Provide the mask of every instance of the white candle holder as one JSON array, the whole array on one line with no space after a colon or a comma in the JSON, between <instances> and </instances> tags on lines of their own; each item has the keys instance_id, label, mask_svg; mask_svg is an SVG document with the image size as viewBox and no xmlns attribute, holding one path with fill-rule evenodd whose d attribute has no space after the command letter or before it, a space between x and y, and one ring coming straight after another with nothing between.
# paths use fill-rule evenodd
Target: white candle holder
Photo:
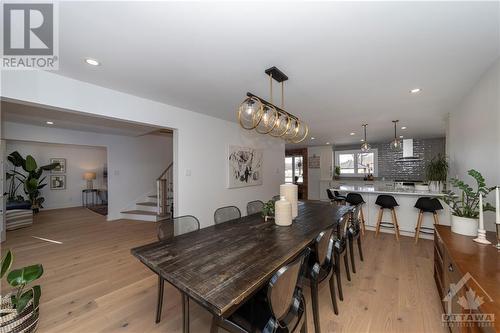
<instances>
[{"instance_id":1,"label":"white candle holder","mask_svg":"<svg viewBox=\"0 0 500 333\"><path fill-rule=\"evenodd\" d=\"M473 240L478 243L483 244L491 244L491 242L486 239L486 230L482 229L478 229L478 237L474 239Z\"/></svg>"},{"instance_id":2,"label":"white candle holder","mask_svg":"<svg viewBox=\"0 0 500 333\"><path fill-rule=\"evenodd\" d=\"M500 223L496 223L496 232L497 244L493 246L495 246L499 251L500 249Z\"/></svg>"}]
</instances>

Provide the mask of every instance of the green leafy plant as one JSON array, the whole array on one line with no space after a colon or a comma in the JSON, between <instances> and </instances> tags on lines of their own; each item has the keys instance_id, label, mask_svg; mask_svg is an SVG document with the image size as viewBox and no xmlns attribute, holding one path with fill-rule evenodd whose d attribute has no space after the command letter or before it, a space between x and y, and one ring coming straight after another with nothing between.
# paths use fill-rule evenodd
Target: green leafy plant
<instances>
[{"instance_id":1,"label":"green leafy plant","mask_svg":"<svg viewBox=\"0 0 500 333\"><path fill-rule=\"evenodd\" d=\"M451 185L459 190L459 194L451 190L445 191L444 201L450 206L453 215L461 217L476 218L479 216L479 195L482 194L484 199L495 188L486 186L484 177L477 171L473 169L468 171L468 175L475 179L477 187L477 189L473 189L472 187L461 180L454 178L450 180ZM494 207L487 203L482 207L485 211L489 210L494 212Z\"/></svg>"},{"instance_id":2,"label":"green leafy plant","mask_svg":"<svg viewBox=\"0 0 500 333\"><path fill-rule=\"evenodd\" d=\"M340 166L335 166L335 174L338 178L339 177L341 173L341 169Z\"/></svg>"},{"instance_id":3,"label":"green leafy plant","mask_svg":"<svg viewBox=\"0 0 500 333\"><path fill-rule=\"evenodd\" d=\"M264 217L269 216L274 216L275 212L275 203L273 200L269 200L266 204L265 202L262 212L262 216Z\"/></svg>"},{"instance_id":4,"label":"green leafy plant","mask_svg":"<svg viewBox=\"0 0 500 333\"><path fill-rule=\"evenodd\" d=\"M0 278L3 278L7 273L7 281L10 286L14 288L14 291L11 296L11 301L18 314L22 312L26 307L31 299L33 302L33 307L37 312L41 295L41 288L38 284L28 289L27 288L28 285L41 277L43 273L43 266L40 264L33 265L14 270L10 270L13 262L13 254L9 249L2 259L1 264L1 271Z\"/></svg>"},{"instance_id":5,"label":"green leafy plant","mask_svg":"<svg viewBox=\"0 0 500 333\"><path fill-rule=\"evenodd\" d=\"M37 163L34 158L29 154L25 159L16 151L8 155L8 160L13 164L14 168L7 173L7 179L10 179L8 200L14 200L25 199L16 194L19 187L22 185L25 193L31 203L32 209L36 212L39 208L43 208L42 204L46 200L40 196L40 190L47 185L45 182L46 177L41 178L44 171L49 171L59 166L59 163L54 163L38 167ZM16 168L22 168L25 173L19 172Z\"/></svg>"},{"instance_id":6,"label":"green leafy plant","mask_svg":"<svg viewBox=\"0 0 500 333\"><path fill-rule=\"evenodd\" d=\"M446 181L447 177L448 169L448 163L445 156L443 154L439 154L432 158L431 160L426 166L426 177L428 181L437 181L442 182Z\"/></svg>"}]
</instances>

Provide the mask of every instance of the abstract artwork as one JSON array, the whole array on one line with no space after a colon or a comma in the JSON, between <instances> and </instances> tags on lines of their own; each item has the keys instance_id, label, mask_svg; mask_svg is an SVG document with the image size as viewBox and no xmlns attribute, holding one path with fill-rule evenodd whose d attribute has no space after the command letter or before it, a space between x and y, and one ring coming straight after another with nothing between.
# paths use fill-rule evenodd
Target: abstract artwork
<instances>
[{"instance_id":1,"label":"abstract artwork","mask_svg":"<svg viewBox=\"0 0 500 333\"><path fill-rule=\"evenodd\" d=\"M53 163L58 163L59 165L55 168L51 170L51 173L57 173L61 174L62 173L66 173L66 159L62 158L51 158L50 161L51 165Z\"/></svg>"},{"instance_id":2,"label":"abstract artwork","mask_svg":"<svg viewBox=\"0 0 500 333\"><path fill-rule=\"evenodd\" d=\"M249 186L262 185L263 182L262 177L262 164L263 154L262 150L244 147L233 146L229 146L228 153L228 188L236 188Z\"/></svg>"},{"instance_id":3,"label":"abstract artwork","mask_svg":"<svg viewBox=\"0 0 500 333\"><path fill-rule=\"evenodd\" d=\"M50 178L50 189L53 190L62 190L66 189L66 176L64 175L51 175Z\"/></svg>"}]
</instances>

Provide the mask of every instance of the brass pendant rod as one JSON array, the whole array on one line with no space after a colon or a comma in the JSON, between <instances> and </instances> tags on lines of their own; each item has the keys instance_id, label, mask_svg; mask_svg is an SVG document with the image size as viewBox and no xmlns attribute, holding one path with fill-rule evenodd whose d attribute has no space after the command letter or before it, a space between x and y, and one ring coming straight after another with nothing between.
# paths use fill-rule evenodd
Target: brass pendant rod
<instances>
[{"instance_id":1,"label":"brass pendant rod","mask_svg":"<svg viewBox=\"0 0 500 333\"><path fill-rule=\"evenodd\" d=\"M273 107L279 111L286 114L287 115L291 118L296 119L294 120L299 120L299 118L298 117L271 103L261 98L260 97L249 92L246 93L247 97L254 97L259 99L262 103Z\"/></svg>"},{"instance_id":2,"label":"brass pendant rod","mask_svg":"<svg viewBox=\"0 0 500 333\"><path fill-rule=\"evenodd\" d=\"M281 84L281 107L284 108L284 81L282 81Z\"/></svg>"},{"instance_id":3,"label":"brass pendant rod","mask_svg":"<svg viewBox=\"0 0 500 333\"><path fill-rule=\"evenodd\" d=\"M269 76L270 78L270 99L272 105L273 102L273 77L271 72Z\"/></svg>"}]
</instances>

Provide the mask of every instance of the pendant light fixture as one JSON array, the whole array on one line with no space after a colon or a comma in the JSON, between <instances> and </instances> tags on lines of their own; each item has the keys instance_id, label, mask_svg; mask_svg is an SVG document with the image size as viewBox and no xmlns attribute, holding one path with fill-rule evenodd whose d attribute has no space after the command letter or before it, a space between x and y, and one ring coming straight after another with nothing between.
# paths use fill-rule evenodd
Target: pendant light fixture
<instances>
[{"instance_id":1,"label":"pendant light fixture","mask_svg":"<svg viewBox=\"0 0 500 333\"><path fill-rule=\"evenodd\" d=\"M371 147L369 143L368 145L367 139L366 128L368 124L363 124L364 132L364 140L361 146L361 150L362 152L366 152L370 151Z\"/></svg>"},{"instance_id":2,"label":"pendant light fixture","mask_svg":"<svg viewBox=\"0 0 500 333\"><path fill-rule=\"evenodd\" d=\"M394 151L398 151L401 150L402 146L401 140L397 137L397 122L398 124L399 120L394 120L392 121L394 124L394 139L392 140L390 144L390 148Z\"/></svg>"},{"instance_id":3,"label":"pendant light fixture","mask_svg":"<svg viewBox=\"0 0 500 333\"><path fill-rule=\"evenodd\" d=\"M271 67L264 72L270 77L270 102L267 101L247 91L247 97L240 105L238 111L238 118L240 126L248 130L255 130L261 134L268 134L274 137L280 137L291 143L298 143L304 141L308 134L308 126L294 115L284 110L284 81L288 80L288 77L276 67ZM281 108L273 104L273 79L281 84Z\"/></svg>"}]
</instances>

